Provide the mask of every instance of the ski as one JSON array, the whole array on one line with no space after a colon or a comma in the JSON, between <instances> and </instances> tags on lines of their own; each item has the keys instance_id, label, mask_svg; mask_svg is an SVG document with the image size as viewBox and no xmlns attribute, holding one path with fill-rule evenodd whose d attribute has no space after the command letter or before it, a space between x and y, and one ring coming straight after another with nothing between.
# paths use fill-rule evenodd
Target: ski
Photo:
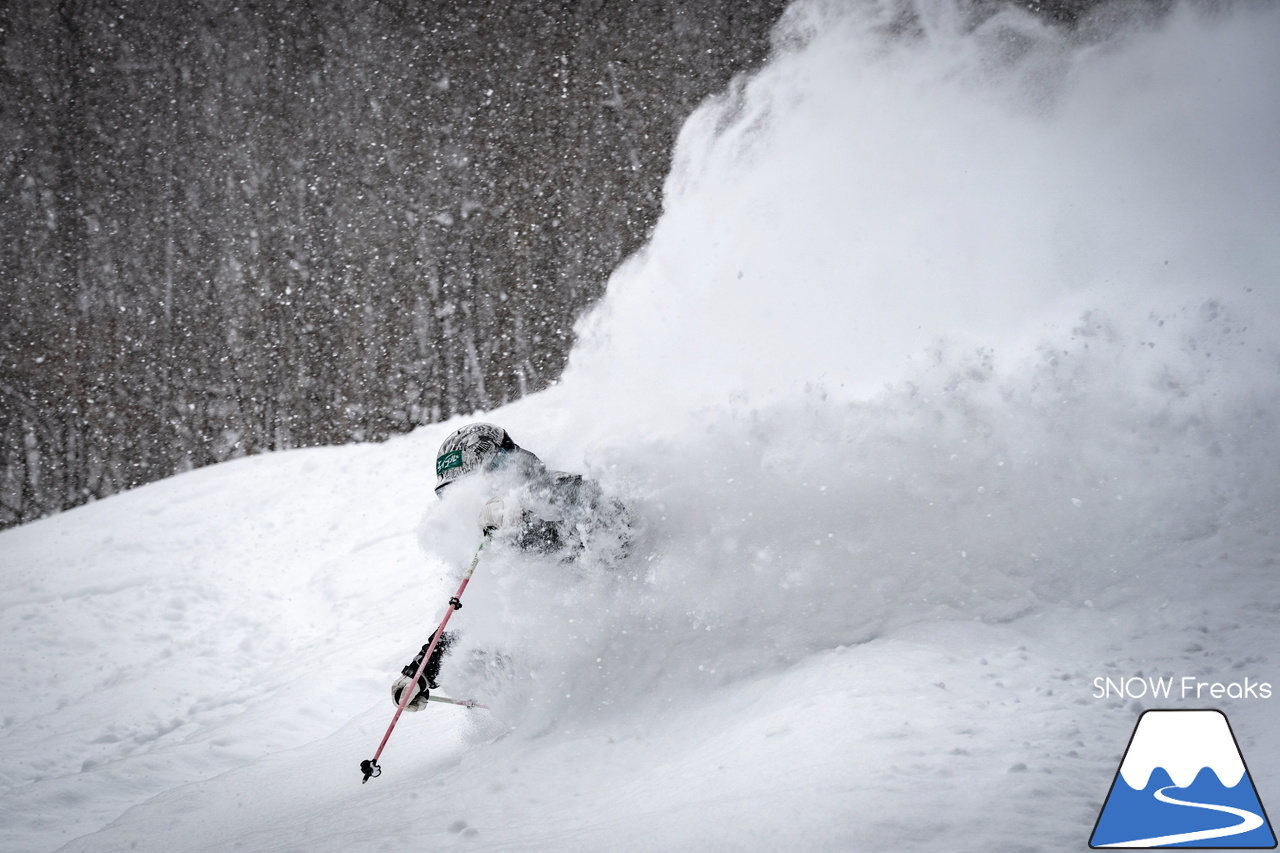
<instances>
[{"instance_id":1,"label":"ski","mask_svg":"<svg viewBox=\"0 0 1280 853\"><path fill-rule=\"evenodd\" d=\"M488 709L488 706L481 704L474 700L468 699L456 699L447 697L432 695L427 696L427 701L446 703L468 708Z\"/></svg>"}]
</instances>

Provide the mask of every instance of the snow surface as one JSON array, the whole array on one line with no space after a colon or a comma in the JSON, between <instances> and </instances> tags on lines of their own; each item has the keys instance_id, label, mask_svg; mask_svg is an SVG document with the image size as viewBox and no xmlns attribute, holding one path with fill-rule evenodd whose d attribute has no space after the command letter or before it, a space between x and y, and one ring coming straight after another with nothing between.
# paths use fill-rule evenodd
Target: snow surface
<instances>
[{"instance_id":1,"label":"snow surface","mask_svg":"<svg viewBox=\"0 0 1280 853\"><path fill-rule=\"evenodd\" d=\"M475 489L436 503L431 492L434 448L461 419L377 445L286 452L203 469L1 534L0 851L757 850L1082 850L1144 699L1095 697L1094 678L1170 677L1280 685L1280 511L1280 9L1263 3L1203 14L1183 9L1156 26L1115 13L1105 41L1069 43L1028 16L1009 13L973 30L950 2L921 2L922 26L903 26L891 4L798 3L783 20L770 66L704 106L684 127L661 221L649 246L615 273L558 386L486 414L554 467L585 471L630 504L639 527L626 565L611 571L590 559L571 569L496 549L485 554L453 623L461 637L441 676L447 694L486 702L489 712L442 706L403 716L381 759L384 775L361 786L358 763L372 755L391 717L390 682L437 622L477 542ZM1220 707L1229 716L1264 804L1280 796L1280 699L1170 698L1161 707Z\"/></svg>"}]
</instances>

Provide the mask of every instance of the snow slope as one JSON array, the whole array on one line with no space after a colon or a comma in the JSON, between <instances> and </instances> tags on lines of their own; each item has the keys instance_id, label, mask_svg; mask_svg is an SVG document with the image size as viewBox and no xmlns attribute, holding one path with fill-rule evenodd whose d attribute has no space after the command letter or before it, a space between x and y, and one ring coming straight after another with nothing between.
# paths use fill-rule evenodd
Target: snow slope
<instances>
[{"instance_id":1,"label":"snow slope","mask_svg":"<svg viewBox=\"0 0 1280 853\"><path fill-rule=\"evenodd\" d=\"M960 7L937 0L904 19L900 4L799 3L786 14L770 66L703 107L683 130L660 224L649 246L615 274L558 386L487 415L555 467L586 471L631 505L639 524L631 556L619 571L589 560L570 569L496 549L485 555L454 623L462 635L442 677L447 693L484 700L490 712L441 707L403 717L382 758L383 777L360 786L358 762L371 756L392 714L389 683L436 623L476 543L476 489L434 501L430 469L437 444L460 420L377 445L289 452L196 471L0 535L0 851L336 851L455 847L479 850L1081 850L1144 700L1095 697L1094 678L1169 677L1279 683L1280 330L1280 10L1246 4L1208 16L1184 8L1158 24L1116 15L1095 25L1106 36L1069 42L1020 13L969 26ZM1229 716L1264 804L1280 796L1280 699L1170 698L1161 707L1221 707Z\"/></svg>"}]
</instances>

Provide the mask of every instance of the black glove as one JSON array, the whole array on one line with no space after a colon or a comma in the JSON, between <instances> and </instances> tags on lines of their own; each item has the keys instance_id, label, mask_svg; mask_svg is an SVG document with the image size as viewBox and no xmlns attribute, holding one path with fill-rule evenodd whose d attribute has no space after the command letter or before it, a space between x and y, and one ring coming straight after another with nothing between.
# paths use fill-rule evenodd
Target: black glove
<instances>
[{"instance_id":1,"label":"black glove","mask_svg":"<svg viewBox=\"0 0 1280 853\"><path fill-rule=\"evenodd\" d=\"M425 677L420 677L417 682L417 693L405 704L405 710L412 711L421 710L426 704L429 698L429 692L427 688ZM392 690L393 703L398 707L404 690L412 684L411 675L402 675L393 683Z\"/></svg>"},{"instance_id":2,"label":"black glove","mask_svg":"<svg viewBox=\"0 0 1280 853\"><path fill-rule=\"evenodd\" d=\"M425 706L429 696L429 690L438 688L437 679L442 660L453 641L453 634L445 633L440 636L422 674L418 679L416 687L417 692L406 705L406 710L417 711ZM409 686L432 643L428 642L420 650L413 660L403 668L401 676L393 683L392 692L394 703L399 706L403 690Z\"/></svg>"}]
</instances>

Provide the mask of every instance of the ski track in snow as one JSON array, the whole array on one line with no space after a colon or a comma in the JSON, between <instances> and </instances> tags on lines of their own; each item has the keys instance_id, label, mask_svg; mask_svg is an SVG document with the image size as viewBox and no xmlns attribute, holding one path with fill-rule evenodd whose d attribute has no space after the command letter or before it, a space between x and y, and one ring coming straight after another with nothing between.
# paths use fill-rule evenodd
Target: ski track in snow
<instances>
[{"instance_id":1,"label":"ski track in snow","mask_svg":"<svg viewBox=\"0 0 1280 853\"><path fill-rule=\"evenodd\" d=\"M383 776L361 786L359 770L391 720L390 683L437 623L478 538L479 484L433 499L434 449L462 418L377 445L291 451L199 470L0 534L0 850L39 853L405 850L1082 850L1144 700L1094 697L1094 678L1164 677L1279 683L1280 297L1277 53L1280 13L1268 6L1173 14L1158 25L1110 21L1107 43L1067 42L1029 16L1010 11L972 27L952 3L920 3L918 27L904 29L895 4L810 2L789 10L770 66L702 107L684 128L653 241L614 275L602 303L586 317L562 383L479 418L499 422L554 467L586 472L632 507L637 527L627 562L609 570L590 557L574 567L487 549L454 623L460 636L442 674L446 694L483 701L491 711L437 705L402 718L381 759ZM1262 800L1280 793L1279 699L1223 699ZM1173 699L1160 707L1206 707L1205 699Z\"/></svg>"}]
</instances>

